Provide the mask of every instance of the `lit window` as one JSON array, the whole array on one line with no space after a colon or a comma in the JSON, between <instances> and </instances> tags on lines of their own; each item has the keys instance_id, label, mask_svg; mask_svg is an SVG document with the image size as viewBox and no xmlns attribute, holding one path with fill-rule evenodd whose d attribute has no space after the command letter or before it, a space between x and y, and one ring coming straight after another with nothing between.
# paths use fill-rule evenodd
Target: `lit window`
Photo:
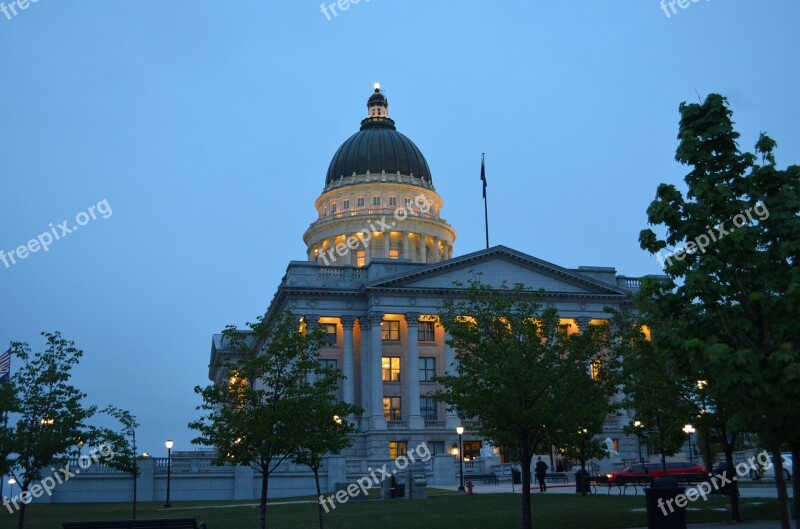
<instances>
[{"instance_id":1,"label":"lit window","mask_svg":"<svg viewBox=\"0 0 800 529\"><path fill-rule=\"evenodd\" d=\"M365 252L366 251L361 250L356 253L356 266L359 267L363 267L366 265Z\"/></svg>"},{"instance_id":2,"label":"lit window","mask_svg":"<svg viewBox=\"0 0 800 529\"><path fill-rule=\"evenodd\" d=\"M597 360L593 360L590 364L590 370L591 378L596 381L601 379L601 369L602 365L601 361Z\"/></svg>"},{"instance_id":3,"label":"lit window","mask_svg":"<svg viewBox=\"0 0 800 529\"><path fill-rule=\"evenodd\" d=\"M344 200L342 204L342 209L345 210L349 210L350 208L350 201L348 200Z\"/></svg>"},{"instance_id":4,"label":"lit window","mask_svg":"<svg viewBox=\"0 0 800 529\"><path fill-rule=\"evenodd\" d=\"M389 197L389 206L391 207L395 207L397 204L397 198L395 197Z\"/></svg>"},{"instance_id":5,"label":"lit window","mask_svg":"<svg viewBox=\"0 0 800 529\"><path fill-rule=\"evenodd\" d=\"M325 331L325 335L322 341L323 345L335 345L337 341L336 339L337 331L337 325L334 323L324 323L322 325Z\"/></svg>"},{"instance_id":6,"label":"lit window","mask_svg":"<svg viewBox=\"0 0 800 529\"><path fill-rule=\"evenodd\" d=\"M390 459L396 459L401 456L405 456L408 454L407 445L407 441L391 441L389 444Z\"/></svg>"},{"instance_id":7,"label":"lit window","mask_svg":"<svg viewBox=\"0 0 800 529\"><path fill-rule=\"evenodd\" d=\"M359 197L358 199L357 197L357 207L364 207L365 205L365 200L363 197Z\"/></svg>"},{"instance_id":8,"label":"lit window","mask_svg":"<svg viewBox=\"0 0 800 529\"><path fill-rule=\"evenodd\" d=\"M399 341L399 321L385 321L381 323L381 335L383 341Z\"/></svg>"},{"instance_id":9,"label":"lit window","mask_svg":"<svg viewBox=\"0 0 800 529\"><path fill-rule=\"evenodd\" d=\"M418 340L420 341L431 342L435 340L434 327L435 323L431 321L420 321L418 328Z\"/></svg>"},{"instance_id":10,"label":"lit window","mask_svg":"<svg viewBox=\"0 0 800 529\"><path fill-rule=\"evenodd\" d=\"M382 380L387 382L392 381L400 381L400 357L382 357Z\"/></svg>"},{"instance_id":11,"label":"lit window","mask_svg":"<svg viewBox=\"0 0 800 529\"><path fill-rule=\"evenodd\" d=\"M383 400L384 415L387 420L401 420L401 397L384 397Z\"/></svg>"},{"instance_id":12,"label":"lit window","mask_svg":"<svg viewBox=\"0 0 800 529\"><path fill-rule=\"evenodd\" d=\"M428 396L420 396L420 408L421 414L424 420L437 420L437 416L436 403L434 397Z\"/></svg>"},{"instance_id":13,"label":"lit window","mask_svg":"<svg viewBox=\"0 0 800 529\"><path fill-rule=\"evenodd\" d=\"M372 202L373 206L381 206L381 197L377 196L374 197Z\"/></svg>"},{"instance_id":14,"label":"lit window","mask_svg":"<svg viewBox=\"0 0 800 529\"><path fill-rule=\"evenodd\" d=\"M482 441L463 441L464 453L464 460L469 461L474 459L480 456L480 451L482 447Z\"/></svg>"},{"instance_id":15,"label":"lit window","mask_svg":"<svg viewBox=\"0 0 800 529\"><path fill-rule=\"evenodd\" d=\"M389 256L392 259L398 259L399 257L399 250L395 249L390 249Z\"/></svg>"},{"instance_id":16,"label":"lit window","mask_svg":"<svg viewBox=\"0 0 800 529\"><path fill-rule=\"evenodd\" d=\"M431 382L436 375L435 366L435 357L419 357L419 380L425 382Z\"/></svg>"}]
</instances>

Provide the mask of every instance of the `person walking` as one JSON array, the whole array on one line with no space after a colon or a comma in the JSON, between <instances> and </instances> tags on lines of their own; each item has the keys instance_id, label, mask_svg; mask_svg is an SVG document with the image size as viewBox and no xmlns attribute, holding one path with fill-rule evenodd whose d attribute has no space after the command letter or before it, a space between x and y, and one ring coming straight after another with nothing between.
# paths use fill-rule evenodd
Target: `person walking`
<instances>
[{"instance_id":1,"label":"person walking","mask_svg":"<svg viewBox=\"0 0 800 529\"><path fill-rule=\"evenodd\" d=\"M549 468L547 464L543 461L541 457L538 457L538 460L535 466L535 475L540 487L540 492L546 492L547 489L545 479L547 470Z\"/></svg>"}]
</instances>

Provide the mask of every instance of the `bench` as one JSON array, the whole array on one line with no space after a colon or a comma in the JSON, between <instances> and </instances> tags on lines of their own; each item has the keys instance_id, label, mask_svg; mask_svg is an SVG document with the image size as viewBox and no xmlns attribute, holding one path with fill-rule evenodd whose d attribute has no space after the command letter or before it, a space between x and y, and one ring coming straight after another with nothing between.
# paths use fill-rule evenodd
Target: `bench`
<instances>
[{"instance_id":1,"label":"bench","mask_svg":"<svg viewBox=\"0 0 800 529\"><path fill-rule=\"evenodd\" d=\"M497 475L493 473L489 474L469 474L465 476L465 479L474 481L473 482L481 481L485 485L490 484L499 485L499 480Z\"/></svg>"},{"instance_id":2,"label":"bench","mask_svg":"<svg viewBox=\"0 0 800 529\"><path fill-rule=\"evenodd\" d=\"M548 481L568 483L568 474L564 472L555 472L551 473L545 473L545 480Z\"/></svg>"},{"instance_id":3,"label":"bench","mask_svg":"<svg viewBox=\"0 0 800 529\"><path fill-rule=\"evenodd\" d=\"M596 495L596 489L598 485L604 485L608 486L608 491L610 494L611 485L608 476L604 475L595 475L593 476L587 475L583 478L586 482L586 489L591 488L591 492Z\"/></svg>"},{"instance_id":4,"label":"bench","mask_svg":"<svg viewBox=\"0 0 800 529\"><path fill-rule=\"evenodd\" d=\"M614 484L609 483L609 494L611 486L617 486L620 491L620 495L626 494L628 487L633 487L636 496L638 493L638 487L642 487L649 486L652 482L652 475L642 475L640 476L618 476Z\"/></svg>"},{"instance_id":5,"label":"bench","mask_svg":"<svg viewBox=\"0 0 800 529\"><path fill-rule=\"evenodd\" d=\"M694 474L686 474L670 476L670 477L674 477L680 484L692 485L710 481L708 475L703 473L696 473Z\"/></svg>"},{"instance_id":6,"label":"bench","mask_svg":"<svg viewBox=\"0 0 800 529\"><path fill-rule=\"evenodd\" d=\"M205 523L198 523L195 518L167 518L165 519L150 519L128 520L100 521L90 521L64 522L62 525L63 529L206 529Z\"/></svg>"}]
</instances>

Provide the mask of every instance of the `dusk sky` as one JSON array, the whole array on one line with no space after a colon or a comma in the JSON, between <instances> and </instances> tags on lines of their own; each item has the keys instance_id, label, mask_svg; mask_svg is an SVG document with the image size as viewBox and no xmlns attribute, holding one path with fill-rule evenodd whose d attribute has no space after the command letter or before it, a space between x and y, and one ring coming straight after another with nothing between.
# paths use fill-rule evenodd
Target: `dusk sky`
<instances>
[{"instance_id":1,"label":"dusk sky","mask_svg":"<svg viewBox=\"0 0 800 529\"><path fill-rule=\"evenodd\" d=\"M193 450L188 422L198 417L193 386L207 384L211 336L230 324L243 325L265 312L290 260L306 259L302 234L316 217L314 202L322 190L328 165L338 146L359 128L374 81L381 83L399 131L411 138L427 157L436 189L446 202L441 213L457 231L456 257L484 247L480 154L486 152L491 245L501 244L565 267L612 266L628 277L660 273L659 262L638 247L638 232L647 226L645 212L660 182L680 184L688 169L674 161L680 104L717 91L728 98L744 149L751 150L760 132L768 132L778 143L778 166L800 163L799 3L795 0L685 0L685 8L656 0L520 0L482 1L364 0L324 13L318 0L211 2L204 0L138 1L41 0L0 13L0 176L2 183L0 247L6 255L53 228L59 236L47 249L0 263L0 342L24 341L41 350L40 332L59 330L86 352L72 382L88 394L87 404L113 404L130 410L140 419L139 449L165 456L164 439L174 438L176 450ZM80 228L61 236L64 221Z\"/></svg>"}]
</instances>

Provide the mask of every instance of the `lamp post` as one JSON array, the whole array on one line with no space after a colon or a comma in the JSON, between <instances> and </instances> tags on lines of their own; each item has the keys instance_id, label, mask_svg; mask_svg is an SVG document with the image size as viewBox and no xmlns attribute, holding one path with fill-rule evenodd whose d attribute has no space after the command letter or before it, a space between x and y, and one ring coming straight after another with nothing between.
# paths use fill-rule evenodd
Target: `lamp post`
<instances>
[{"instance_id":1,"label":"lamp post","mask_svg":"<svg viewBox=\"0 0 800 529\"><path fill-rule=\"evenodd\" d=\"M634 426L636 429L636 433L637 439L638 449L640 464L644 463L642 455L641 446L641 436L644 426L639 420L634 421Z\"/></svg>"},{"instance_id":2,"label":"lamp post","mask_svg":"<svg viewBox=\"0 0 800 529\"><path fill-rule=\"evenodd\" d=\"M688 437L689 459L690 462L693 462L692 455L693 450L692 449L692 434L696 431L694 427L690 424L686 424L682 430L682 431L686 433Z\"/></svg>"},{"instance_id":3,"label":"lamp post","mask_svg":"<svg viewBox=\"0 0 800 529\"><path fill-rule=\"evenodd\" d=\"M164 505L165 508L171 508L172 506L170 501L171 469L171 450L175 443L171 440L168 440L164 443L168 450L168 470L167 477L166 498L166 502Z\"/></svg>"},{"instance_id":4,"label":"lamp post","mask_svg":"<svg viewBox=\"0 0 800 529\"><path fill-rule=\"evenodd\" d=\"M460 485L457 492L465 492L463 470L463 444L462 437L464 430L464 426L459 426L455 429L459 437L459 452L460 474Z\"/></svg>"},{"instance_id":5,"label":"lamp post","mask_svg":"<svg viewBox=\"0 0 800 529\"><path fill-rule=\"evenodd\" d=\"M10 488L9 492L9 496L13 496L13 485L17 483L16 479L12 477L8 480L9 488Z\"/></svg>"}]
</instances>

